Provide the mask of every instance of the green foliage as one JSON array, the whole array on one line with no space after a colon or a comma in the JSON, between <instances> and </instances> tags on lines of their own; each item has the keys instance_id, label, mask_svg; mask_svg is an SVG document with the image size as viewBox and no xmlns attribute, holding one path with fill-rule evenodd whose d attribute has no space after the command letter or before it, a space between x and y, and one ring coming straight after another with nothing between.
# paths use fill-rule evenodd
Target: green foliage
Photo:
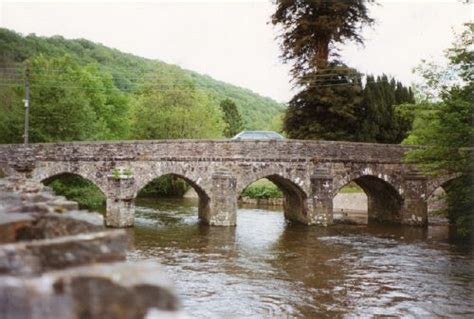
<instances>
[{"instance_id":1,"label":"green foliage","mask_svg":"<svg viewBox=\"0 0 474 319\"><path fill-rule=\"evenodd\" d=\"M364 193L364 191L355 183L353 182L343 187L339 190L339 193Z\"/></svg>"},{"instance_id":2,"label":"green foliage","mask_svg":"<svg viewBox=\"0 0 474 319\"><path fill-rule=\"evenodd\" d=\"M229 138L234 136L241 131L242 131L243 127L242 119L235 103L231 99L227 99L220 102L220 107L223 114L223 119L225 123L224 134L225 137Z\"/></svg>"},{"instance_id":3,"label":"green foliage","mask_svg":"<svg viewBox=\"0 0 474 319\"><path fill-rule=\"evenodd\" d=\"M271 123L269 129L269 130L277 132L281 134L285 134L283 128L284 122L285 112L281 112L277 114L276 114L271 121Z\"/></svg>"},{"instance_id":4,"label":"green foliage","mask_svg":"<svg viewBox=\"0 0 474 319\"><path fill-rule=\"evenodd\" d=\"M31 78L30 83L31 90L30 97L30 142L44 142L107 139L111 139L123 137L128 129L126 116L127 112L127 101L124 95L114 87L110 75L99 72L98 68L93 65L81 66L67 55L60 58L49 58L39 55L29 61ZM23 95L23 88L13 88L2 90L9 99L0 101L0 109L5 116L0 120L2 129L0 133L0 141L4 143L18 142L22 141L23 121L23 111L21 99Z\"/></svg>"},{"instance_id":5,"label":"green foliage","mask_svg":"<svg viewBox=\"0 0 474 319\"><path fill-rule=\"evenodd\" d=\"M357 110L358 125L355 141L386 143L399 143L406 137L408 132L411 128L413 117L409 114L403 112L397 105L408 103L414 103L414 95L410 88L403 86L400 82L396 82L393 78L389 79L385 74L376 78L368 75L366 79L367 83L363 91L363 100Z\"/></svg>"},{"instance_id":6,"label":"green foliage","mask_svg":"<svg viewBox=\"0 0 474 319\"><path fill-rule=\"evenodd\" d=\"M474 135L474 88L472 62L474 58L474 52L469 49L473 44L473 34L474 24L468 24L468 29L461 35L460 40L454 47L447 52L450 63L446 71L451 74L456 73L460 81L450 86L443 86L439 96L439 102L424 101L418 112L414 112L420 123L415 126L408 140L410 142L416 142L426 146L422 148L413 150L407 154L407 161L415 163L428 174L437 175L450 174L462 176L445 186L448 197L448 215L452 223L456 225L459 235L464 236L474 233L474 159L473 155ZM425 83L439 83L438 81L428 78Z\"/></svg>"},{"instance_id":7,"label":"green foliage","mask_svg":"<svg viewBox=\"0 0 474 319\"><path fill-rule=\"evenodd\" d=\"M140 139L173 139L186 138L190 139L203 138L221 138L224 125L218 106L212 102L204 92L198 90L190 79L183 81L183 71L177 69L165 77L156 77L143 86L134 103L132 111L132 137ZM157 86L163 88L162 90L153 90Z\"/></svg>"},{"instance_id":8,"label":"green foliage","mask_svg":"<svg viewBox=\"0 0 474 319\"><path fill-rule=\"evenodd\" d=\"M445 187L447 194L447 206L448 204L447 214L450 221L456 228L456 233L461 237L468 237L474 235L474 202L473 198L474 194L474 176L471 171L471 174L462 176L448 183Z\"/></svg>"},{"instance_id":9,"label":"green foliage","mask_svg":"<svg viewBox=\"0 0 474 319\"><path fill-rule=\"evenodd\" d=\"M190 187L186 181L181 178L177 176L171 175L166 175L159 178L155 179L149 183L139 192L138 197L169 197L171 196L182 197L189 188Z\"/></svg>"},{"instance_id":10,"label":"green foliage","mask_svg":"<svg viewBox=\"0 0 474 319\"><path fill-rule=\"evenodd\" d=\"M127 177L132 177L133 175L133 173L131 169L127 168L124 170L124 175Z\"/></svg>"},{"instance_id":11,"label":"green foliage","mask_svg":"<svg viewBox=\"0 0 474 319\"><path fill-rule=\"evenodd\" d=\"M368 15L368 10L366 4L374 1L356 0L302 0L298 1L276 0L277 8L272 17L272 23L279 26L282 31L280 35L282 42L281 46L283 51L282 57L284 61L294 63L292 70L293 78L301 80L304 76L314 74L315 70L323 70L328 67L329 57L337 58L337 45L350 41L362 44L363 40L360 34L361 28L365 25L370 25L374 22Z\"/></svg>"},{"instance_id":12,"label":"green foliage","mask_svg":"<svg viewBox=\"0 0 474 319\"><path fill-rule=\"evenodd\" d=\"M81 177L73 175L64 175L45 184L51 187L58 195L62 195L71 200L78 202L81 208L95 210L102 210L105 206L105 197L99 189L91 182Z\"/></svg>"},{"instance_id":13,"label":"green foliage","mask_svg":"<svg viewBox=\"0 0 474 319\"><path fill-rule=\"evenodd\" d=\"M121 116L126 114L134 103L135 93L140 93L143 86L158 77L166 81L174 81L177 88L190 81L198 92L210 103L217 105L226 98L232 99L237 104L246 129L267 129L272 117L283 109L282 105L270 99L241 88L215 80L206 76L155 60L151 60L124 53L84 39L68 40L58 36L48 38L31 35L24 37L14 32L0 28L0 65L11 67L12 63L23 62L41 55L47 60L61 59L66 56L71 64L76 66L62 76L50 72L48 79L57 86L57 100L60 93L74 93L78 90L89 88L84 94L80 95L72 102L71 98L64 100L63 105L73 102L84 108L93 108L99 121L99 128L104 128L105 132L97 131L94 138L107 139L121 139L130 135L128 131L129 122ZM2 141L21 141L21 132L23 110L22 106L23 92L20 85L15 88L0 87L0 108L9 110L8 116L14 120L10 123L0 123L10 130L3 134ZM148 89L159 92L167 88L159 85L148 85ZM76 102L86 95L87 101ZM79 78L83 79L79 83L74 82ZM32 98L32 109L36 102ZM71 84L79 87L74 90ZM85 111L85 117L90 115Z\"/></svg>"},{"instance_id":14,"label":"green foliage","mask_svg":"<svg viewBox=\"0 0 474 319\"><path fill-rule=\"evenodd\" d=\"M120 179L120 173L119 169L115 168L112 171L112 178L116 180Z\"/></svg>"},{"instance_id":15,"label":"green foliage","mask_svg":"<svg viewBox=\"0 0 474 319\"><path fill-rule=\"evenodd\" d=\"M301 139L349 140L356 140L356 128L358 124L358 120L356 116L356 111L362 101L362 86L360 82L360 78L353 78L355 71L344 66L331 66L333 68L315 72L312 76L313 80L300 92L291 99L284 121L284 129L290 138Z\"/></svg>"},{"instance_id":16,"label":"green foliage","mask_svg":"<svg viewBox=\"0 0 474 319\"><path fill-rule=\"evenodd\" d=\"M262 179L252 184L245 188L241 195L245 197L248 197L256 199L281 198L282 198L283 194L279 188L274 184L266 179Z\"/></svg>"},{"instance_id":17,"label":"green foliage","mask_svg":"<svg viewBox=\"0 0 474 319\"><path fill-rule=\"evenodd\" d=\"M406 136L411 127L413 117L411 113L404 112L396 105L404 103L414 103L414 97L411 89L405 87L399 82L384 75L376 78L368 75L366 84L363 88L359 74L355 69L333 65L331 69L315 72L310 80L305 81L306 87L291 100L284 121L284 129L290 138L305 139L317 139L388 143L400 143Z\"/></svg>"},{"instance_id":18,"label":"green foliage","mask_svg":"<svg viewBox=\"0 0 474 319\"><path fill-rule=\"evenodd\" d=\"M199 74L191 71L186 71L191 77L197 87L208 93L210 98L217 104L228 98L235 102L241 115L243 120L244 130L265 130L269 129L269 124L274 116L278 113L284 110L284 106L267 97L263 97L247 89L240 88L223 82L217 81L208 76Z\"/></svg>"},{"instance_id":19,"label":"green foliage","mask_svg":"<svg viewBox=\"0 0 474 319\"><path fill-rule=\"evenodd\" d=\"M399 143L405 136L411 125L411 118L407 117L396 109L395 105L413 101L413 93L402 85L384 75L376 79L372 76L368 76L366 88L362 87L360 76L356 70L347 67L339 61L337 45L352 41L362 44L363 40L360 34L362 27L374 23L368 14L367 4L373 2L369 0L337 0L333 1L319 0L310 0L294 1L278 0L276 11L272 18L273 24L281 27L282 57L284 61L293 63L292 74L295 81L302 89L289 103L289 107L285 116L283 127L290 138L305 139L319 139L395 143Z\"/></svg>"}]
</instances>

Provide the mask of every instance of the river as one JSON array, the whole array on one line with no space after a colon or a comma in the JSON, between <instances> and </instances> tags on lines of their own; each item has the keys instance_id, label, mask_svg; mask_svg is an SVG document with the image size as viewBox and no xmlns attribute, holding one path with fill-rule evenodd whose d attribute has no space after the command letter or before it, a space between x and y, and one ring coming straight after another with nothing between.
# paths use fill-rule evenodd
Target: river
<instances>
[{"instance_id":1,"label":"river","mask_svg":"<svg viewBox=\"0 0 474 319\"><path fill-rule=\"evenodd\" d=\"M237 216L237 227L209 227L198 223L196 201L189 199L167 199L147 200L143 199L138 202L135 228L130 230L134 247L128 255L129 260L157 259L175 283L185 309L191 318L350 318L394 316L409 318L430 318L435 317L474 318L474 253L471 247L455 245L447 240L447 226L436 226L423 229L409 227L365 225L360 226L340 225L324 228L292 224L285 222L282 211L253 208L239 208Z\"/></svg>"}]
</instances>

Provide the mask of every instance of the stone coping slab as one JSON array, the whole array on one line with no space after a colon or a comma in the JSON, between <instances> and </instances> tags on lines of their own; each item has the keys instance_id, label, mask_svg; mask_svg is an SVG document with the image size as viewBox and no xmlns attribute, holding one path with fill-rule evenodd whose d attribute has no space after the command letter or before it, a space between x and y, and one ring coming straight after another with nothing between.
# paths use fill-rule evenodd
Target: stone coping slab
<instances>
[{"instance_id":1,"label":"stone coping slab","mask_svg":"<svg viewBox=\"0 0 474 319\"><path fill-rule=\"evenodd\" d=\"M99 264L46 273L38 277L32 278L22 278L7 276L0 276L0 306L0 312L5 319L31 318L40 319L52 318L71 319L118 319L141 318L160 318L181 319L186 316L179 311L180 305L172 284L157 262L150 261L131 263L127 262L103 264Z\"/></svg>"},{"instance_id":2,"label":"stone coping slab","mask_svg":"<svg viewBox=\"0 0 474 319\"><path fill-rule=\"evenodd\" d=\"M117 261L125 259L125 253L128 246L128 238L124 230L115 230L111 231L107 231L59 237L58 238L38 240L0 245L0 274L6 275L27 276L33 276L48 271L92 263Z\"/></svg>"}]
</instances>

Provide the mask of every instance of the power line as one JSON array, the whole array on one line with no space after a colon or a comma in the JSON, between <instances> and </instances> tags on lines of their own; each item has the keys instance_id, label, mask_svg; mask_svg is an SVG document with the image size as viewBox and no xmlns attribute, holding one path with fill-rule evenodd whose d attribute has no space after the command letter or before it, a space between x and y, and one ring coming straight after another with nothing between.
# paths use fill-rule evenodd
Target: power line
<instances>
[{"instance_id":1,"label":"power line","mask_svg":"<svg viewBox=\"0 0 474 319\"><path fill-rule=\"evenodd\" d=\"M82 86L77 86L65 85L59 82L55 82L48 84L30 84L30 88L39 87L48 87L80 89L90 90L98 92L108 93L112 91L116 91L120 93L139 93L143 91L149 90L157 92L164 92L168 91L179 92L190 92L190 89L201 89L205 87L189 85L187 89L183 89L184 86L177 87L172 85L170 86L161 85L155 86L147 86L144 88L139 89L135 88L119 89L121 88L114 87L110 89L106 89L94 87ZM308 88L328 87L341 86L358 86L362 87L364 83L364 85L383 82L390 83L390 81L386 80L381 80L379 81L360 82L350 83L346 82L342 83L318 84L313 85L301 86ZM0 83L0 87L13 87L19 88L23 85L20 83Z\"/></svg>"}]
</instances>

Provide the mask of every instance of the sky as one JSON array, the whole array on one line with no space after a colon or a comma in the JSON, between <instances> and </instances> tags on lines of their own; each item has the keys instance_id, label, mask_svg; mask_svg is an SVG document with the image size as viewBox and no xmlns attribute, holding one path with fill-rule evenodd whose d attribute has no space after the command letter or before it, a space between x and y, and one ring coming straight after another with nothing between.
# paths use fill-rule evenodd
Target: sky
<instances>
[{"instance_id":1,"label":"sky","mask_svg":"<svg viewBox=\"0 0 474 319\"><path fill-rule=\"evenodd\" d=\"M289 73L290 65L283 64L280 58L279 42L275 38L278 30L268 22L275 7L271 0L219 0L137 1L85 0L78 2L69 0L61 1L22 1L0 0L0 26L26 35L32 33L43 36L61 35L67 38L85 38L129 53L170 63L211 76L216 79L240 86L282 102L288 101L294 93ZM454 39L453 32L462 30L462 24L473 20L474 3L466 5L457 0L434 1L422 0L378 0L379 5L371 6L370 13L377 23L371 28L366 28L363 33L366 42L363 47L350 43L343 46L340 53L344 62L366 74L388 74L409 85L418 78L411 71L422 59L430 59L442 63L443 51L450 46Z\"/></svg>"}]
</instances>

